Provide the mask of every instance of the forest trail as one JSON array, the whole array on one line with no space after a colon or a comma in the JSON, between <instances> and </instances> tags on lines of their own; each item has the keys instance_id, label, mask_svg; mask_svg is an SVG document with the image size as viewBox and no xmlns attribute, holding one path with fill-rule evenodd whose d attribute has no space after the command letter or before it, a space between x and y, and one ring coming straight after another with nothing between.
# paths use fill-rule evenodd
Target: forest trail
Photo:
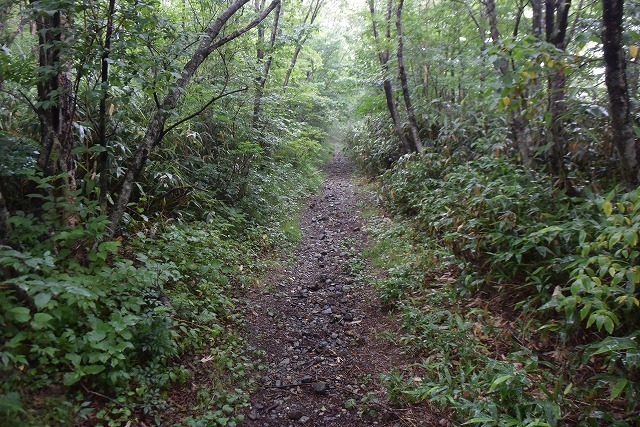
<instances>
[{"instance_id":1,"label":"forest trail","mask_svg":"<svg viewBox=\"0 0 640 427\"><path fill-rule=\"evenodd\" d=\"M386 403L385 391L380 382L380 374L409 363L406 356L385 337L397 330L397 326L382 306L372 285L358 276L359 268L366 267L362 254L366 241L356 183L351 180L352 170L350 163L338 151L326 167L327 177L321 192L308 201L300 223L302 238L293 263L272 275L263 286L249 296L249 341L254 349L264 351L266 368L261 373L250 399L251 406L246 410L246 426L305 426L438 425L439 419L423 412L425 408L406 410L392 409Z\"/></svg>"}]
</instances>

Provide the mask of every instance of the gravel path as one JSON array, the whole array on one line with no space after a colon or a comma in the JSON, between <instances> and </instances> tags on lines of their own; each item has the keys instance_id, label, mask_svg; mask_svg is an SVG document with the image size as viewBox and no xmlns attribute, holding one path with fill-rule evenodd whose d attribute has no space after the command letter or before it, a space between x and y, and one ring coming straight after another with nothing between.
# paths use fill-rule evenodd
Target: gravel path
<instances>
[{"instance_id":1,"label":"gravel path","mask_svg":"<svg viewBox=\"0 0 640 427\"><path fill-rule=\"evenodd\" d=\"M351 180L351 164L338 152L326 168L327 176L322 192L309 200L301 221L302 239L292 266L272 274L265 285L249 295L249 339L253 348L264 351L267 368L259 373L258 387L251 395L250 406L246 411L246 426L371 426L438 425L438 419L423 411L394 409L388 406L379 375L407 363L405 355L382 336L398 329L382 307L371 285L354 277L359 268L366 268L361 252L366 244L355 185Z\"/></svg>"}]
</instances>

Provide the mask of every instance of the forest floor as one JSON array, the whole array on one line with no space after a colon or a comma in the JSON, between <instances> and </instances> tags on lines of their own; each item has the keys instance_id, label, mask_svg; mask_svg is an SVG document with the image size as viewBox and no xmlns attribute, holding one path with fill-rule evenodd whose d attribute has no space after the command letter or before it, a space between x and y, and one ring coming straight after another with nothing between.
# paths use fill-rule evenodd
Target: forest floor
<instances>
[{"instance_id":1,"label":"forest floor","mask_svg":"<svg viewBox=\"0 0 640 427\"><path fill-rule=\"evenodd\" d=\"M263 284L248 295L248 338L253 349L264 353L264 369L260 371L246 411L246 426L370 426L374 425L401 426L449 425L448 420L438 417L425 406L400 409L389 407L380 375L399 367L410 365L413 360L393 343L400 327L381 303L374 287L366 277L372 269L362 254L368 244L361 212L364 201L353 178L351 165L338 151L326 167L326 178L322 191L308 201L300 222L302 237L292 262L269 275Z\"/></svg>"}]
</instances>

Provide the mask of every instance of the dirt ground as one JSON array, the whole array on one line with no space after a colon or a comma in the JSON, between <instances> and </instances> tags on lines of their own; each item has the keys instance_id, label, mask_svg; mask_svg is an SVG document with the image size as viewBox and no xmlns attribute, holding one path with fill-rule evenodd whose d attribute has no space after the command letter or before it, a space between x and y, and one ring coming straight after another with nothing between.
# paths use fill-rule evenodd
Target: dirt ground
<instances>
[{"instance_id":1,"label":"dirt ground","mask_svg":"<svg viewBox=\"0 0 640 427\"><path fill-rule=\"evenodd\" d=\"M358 271L368 268L362 254L367 243L364 223L361 217L357 186L352 179L352 165L338 152L333 159L326 167L327 176L322 192L309 200L301 220L302 238L293 263L270 276L265 284L249 294L248 336L253 349L264 351L266 368L258 373L257 386L250 398L251 405L245 412L247 426L416 426L449 425L448 421L437 416L424 407L396 409L389 405L379 375L409 364L411 360L389 339L399 328L381 304L372 285L358 278Z\"/></svg>"}]
</instances>

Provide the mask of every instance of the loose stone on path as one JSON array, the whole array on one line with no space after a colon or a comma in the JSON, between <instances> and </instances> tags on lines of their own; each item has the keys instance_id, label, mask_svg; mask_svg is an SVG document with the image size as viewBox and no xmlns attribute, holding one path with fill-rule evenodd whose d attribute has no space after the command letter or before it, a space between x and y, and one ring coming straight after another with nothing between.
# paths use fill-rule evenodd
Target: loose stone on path
<instances>
[{"instance_id":1,"label":"loose stone on path","mask_svg":"<svg viewBox=\"0 0 640 427\"><path fill-rule=\"evenodd\" d=\"M250 406L246 411L246 426L292 426L296 425L345 427L381 425L398 426L404 425L398 415L404 412L387 407L384 389L379 382L379 375L406 364L405 356L389 342L378 337L398 330L384 311L372 285L351 276L350 261L361 254L366 244L363 221L360 216L356 186L351 180L351 166L339 152L327 166L327 177L322 192L309 200L300 224L302 238L291 267L273 275L265 286L250 294L248 303L253 314L248 317L248 338L253 348L264 351L266 369L256 373L259 377L255 391L250 396ZM364 396L377 399L377 417L370 417L361 405L345 405L346 400L360 402ZM421 416L405 425L431 425L431 417Z\"/></svg>"}]
</instances>

